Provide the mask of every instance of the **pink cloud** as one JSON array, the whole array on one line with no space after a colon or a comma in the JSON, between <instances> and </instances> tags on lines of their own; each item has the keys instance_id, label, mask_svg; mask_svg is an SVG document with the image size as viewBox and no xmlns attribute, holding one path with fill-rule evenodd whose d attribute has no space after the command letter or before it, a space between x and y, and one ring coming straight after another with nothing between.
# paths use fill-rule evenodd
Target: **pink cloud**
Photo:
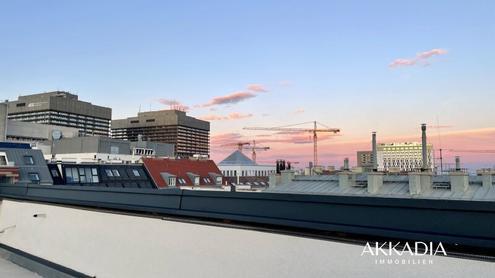
<instances>
[{"instance_id":1,"label":"pink cloud","mask_svg":"<svg viewBox=\"0 0 495 278\"><path fill-rule=\"evenodd\" d=\"M433 49L428 51L422 52L417 54L417 58L423 59L427 59L435 55L444 55L448 53L447 50L441 49Z\"/></svg>"},{"instance_id":2,"label":"pink cloud","mask_svg":"<svg viewBox=\"0 0 495 278\"><path fill-rule=\"evenodd\" d=\"M300 108L296 109L293 113L294 114L301 114L305 112L306 111L302 108Z\"/></svg>"},{"instance_id":3,"label":"pink cloud","mask_svg":"<svg viewBox=\"0 0 495 278\"><path fill-rule=\"evenodd\" d=\"M398 67L409 66L413 66L417 64L425 65L429 65L428 59L429 59L434 56L439 55L444 55L448 53L448 51L444 49L433 49L431 50L422 52L415 54L417 55L413 58L400 58L396 59L389 64L389 67L393 68Z\"/></svg>"},{"instance_id":4,"label":"pink cloud","mask_svg":"<svg viewBox=\"0 0 495 278\"><path fill-rule=\"evenodd\" d=\"M224 96L215 97L212 99L207 103L201 106L205 107L209 107L219 105L231 104L235 104L248 99L253 98L256 96L254 93L242 91L238 91L240 92L235 92L228 95Z\"/></svg>"},{"instance_id":5,"label":"pink cloud","mask_svg":"<svg viewBox=\"0 0 495 278\"><path fill-rule=\"evenodd\" d=\"M225 116L218 115L214 114L206 115L198 118L202 119L201 120L209 121L213 121L232 120L237 120L242 119L249 118L253 116L253 114L245 114L234 112L235 113L231 113Z\"/></svg>"},{"instance_id":6,"label":"pink cloud","mask_svg":"<svg viewBox=\"0 0 495 278\"><path fill-rule=\"evenodd\" d=\"M467 167L471 169L475 169L483 167L495 167L495 154L488 152L472 152L475 151L491 151L495 150L495 128L483 128L481 129L463 130L444 132L441 135L441 146L443 150L444 166L448 167L453 165L456 155L461 156L461 161L462 167ZM274 164L276 159L285 159L301 162L295 167L306 167L313 158L312 147L312 140L310 134L300 134L301 137L296 137L295 140L299 140L306 143L295 144L289 136L285 137L277 135L266 134L266 137L262 135L256 137L262 137L257 142L270 147L270 152L258 152L258 162ZM318 146L319 160L322 165L334 165L338 167L342 166L344 158L348 157L352 166L356 166L356 150L371 150L371 137L355 140L350 140L343 137L336 137L330 136L331 140L323 140L323 134L319 134L319 142ZM409 135L385 137L380 136L380 132L378 132L378 143L392 142L421 141L421 132L418 130L417 134ZM440 145L436 131L427 130L429 143L433 144L435 151L435 156L438 160ZM218 161L224 158L232 150L226 151L212 152L212 158ZM240 136L233 140L243 140L247 137ZM228 143L232 143L231 139Z\"/></svg>"},{"instance_id":7,"label":"pink cloud","mask_svg":"<svg viewBox=\"0 0 495 278\"><path fill-rule=\"evenodd\" d=\"M249 84L247 87L248 90L251 91L259 93L260 92L267 92L266 88L261 84Z\"/></svg>"},{"instance_id":8,"label":"pink cloud","mask_svg":"<svg viewBox=\"0 0 495 278\"><path fill-rule=\"evenodd\" d=\"M171 109L172 109L184 111L189 111L190 109L190 107L185 105L180 102L176 100L172 100L166 99L160 98L162 99L158 99L158 102L164 105L170 106L168 107Z\"/></svg>"}]
</instances>

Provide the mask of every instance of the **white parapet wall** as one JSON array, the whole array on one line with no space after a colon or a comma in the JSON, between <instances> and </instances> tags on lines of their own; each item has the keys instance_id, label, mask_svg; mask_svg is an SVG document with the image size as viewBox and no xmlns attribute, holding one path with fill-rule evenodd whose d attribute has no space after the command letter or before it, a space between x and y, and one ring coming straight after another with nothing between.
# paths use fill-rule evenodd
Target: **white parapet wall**
<instances>
[{"instance_id":1,"label":"white parapet wall","mask_svg":"<svg viewBox=\"0 0 495 278\"><path fill-rule=\"evenodd\" d=\"M468 174L464 172L454 172L450 173L450 177L451 189L454 192L462 192L466 191L469 185Z\"/></svg>"},{"instance_id":2,"label":"white parapet wall","mask_svg":"<svg viewBox=\"0 0 495 278\"><path fill-rule=\"evenodd\" d=\"M367 178L367 189L368 193L377 193L383 185L383 173L379 172L369 172Z\"/></svg>"},{"instance_id":3,"label":"white parapet wall","mask_svg":"<svg viewBox=\"0 0 495 278\"><path fill-rule=\"evenodd\" d=\"M432 190L432 173L427 171L428 172L413 172L409 173L409 191L411 195L418 195L422 193L428 192Z\"/></svg>"},{"instance_id":4,"label":"white parapet wall","mask_svg":"<svg viewBox=\"0 0 495 278\"><path fill-rule=\"evenodd\" d=\"M114 277L118 278L203 277L288 277L416 277L420 276L439 277L449 272L449 277L465 277L474 274L478 277L490 277L493 273L493 263L443 257L422 256L418 258L406 256L396 258L410 263L395 265L385 265L376 263L378 258L368 254L363 255L364 246L273 233L181 222L165 219L119 214L28 202L2 200L0 206L0 243L88 275L100 278ZM417 264L425 259L426 264Z\"/></svg>"}]
</instances>

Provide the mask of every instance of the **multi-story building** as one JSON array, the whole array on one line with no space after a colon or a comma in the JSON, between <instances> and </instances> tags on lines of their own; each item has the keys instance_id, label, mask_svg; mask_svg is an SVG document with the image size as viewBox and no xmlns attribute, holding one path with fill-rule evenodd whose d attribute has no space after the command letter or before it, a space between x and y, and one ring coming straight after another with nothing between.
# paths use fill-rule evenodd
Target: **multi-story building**
<instances>
[{"instance_id":1,"label":"multi-story building","mask_svg":"<svg viewBox=\"0 0 495 278\"><path fill-rule=\"evenodd\" d=\"M368 171L372 170L373 166L373 155L372 151L357 151L357 167L359 167L363 169L363 171Z\"/></svg>"},{"instance_id":2,"label":"multi-story building","mask_svg":"<svg viewBox=\"0 0 495 278\"><path fill-rule=\"evenodd\" d=\"M30 122L67 127L78 128L82 135L94 135L109 136L111 119L111 108L94 105L88 102L78 100L78 96L67 92L59 91L21 96L16 101L8 102L8 119L18 121Z\"/></svg>"},{"instance_id":3,"label":"multi-story building","mask_svg":"<svg viewBox=\"0 0 495 278\"><path fill-rule=\"evenodd\" d=\"M112 137L114 138L132 141L138 141L138 136L147 141L167 143L175 145L175 154L180 157L190 157L194 155L204 155L209 156L209 137L210 123L206 121L200 120L186 115L185 111L173 110L163 110L159 111L141 112L137 116L124 119L112 120Z\"/></svg>"},{"instance_id":4,"label":"multi-story building","mask_svg":"<svg viewBox=\"0 0 495 278\"><path fill-rule=\"evenodd\" d=\"M0 103L0 142L3 141L5 141L7 136L7 104L5 103Z\"/></svg>"},{"instance_id":5,"label":"multi-story building","mask_svg":"<svg viewBox=\"0 0 495 278\"><path fill-rule=\"evenodd\" d=\"M383 171L414 171L422 168L422 144L414 142L407 142L403 143L382 143L377 145L377 156L378 170ZM433 170L434 168L432 156L432 145L427 143L428 168Z\"/></svg>"}]
</instances>

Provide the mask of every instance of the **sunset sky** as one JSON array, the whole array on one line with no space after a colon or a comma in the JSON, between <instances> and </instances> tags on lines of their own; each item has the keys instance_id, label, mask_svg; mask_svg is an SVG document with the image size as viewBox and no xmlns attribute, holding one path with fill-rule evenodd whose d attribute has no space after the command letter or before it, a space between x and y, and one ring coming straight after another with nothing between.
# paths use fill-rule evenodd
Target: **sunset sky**
<instances>
[{"instance_id":1,"label":"sunset sky","mask_svg":"<svg viewBox=\"0 0 495 278\"><path fill-rule=\"evenodd\" d=\"M354 164L356 150L369 149L371 131L378 131L378 142L419 141L421 123L429 124L430 143L447 150L495 150L495 1L338 1L32 1L0 1L0 94L3 99L14 99L19 95L54 90L64 90L79 94L80 99L112 108L114 118L133 116L139 111L166 109L171 105L184 107L190 115L211 121L212 157L218 162L235 148L219 147L224 143L255 139L272 150L257 154L261 162L272 162L279 157L305 164L312 159L312 144L308 134L283 134L242 130L246 126L281 126L314 121L343 130L338 137L321 135L319 152L321 164L340 166L345 156ZM494 167L495 154L446 152L445 157L450 163L458 153L467 167Z\"/></svg>"}]
</instances>

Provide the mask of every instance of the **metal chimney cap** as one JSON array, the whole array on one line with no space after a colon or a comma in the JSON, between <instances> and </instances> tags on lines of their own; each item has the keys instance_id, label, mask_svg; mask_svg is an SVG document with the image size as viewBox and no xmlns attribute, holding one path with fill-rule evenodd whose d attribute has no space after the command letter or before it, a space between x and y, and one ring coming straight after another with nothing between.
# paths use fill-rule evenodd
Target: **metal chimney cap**
<instances>
[{"instance_id":1,"label":"metal chimney cap","mask_svg":"<svg viewBox=\"0 0 495 278\"><path fill-rule=\"evenodd\" d=\"M422 130L426 130L426 124L424 123L422 124L421 125Z\"/></svg>"}]
</instances>

